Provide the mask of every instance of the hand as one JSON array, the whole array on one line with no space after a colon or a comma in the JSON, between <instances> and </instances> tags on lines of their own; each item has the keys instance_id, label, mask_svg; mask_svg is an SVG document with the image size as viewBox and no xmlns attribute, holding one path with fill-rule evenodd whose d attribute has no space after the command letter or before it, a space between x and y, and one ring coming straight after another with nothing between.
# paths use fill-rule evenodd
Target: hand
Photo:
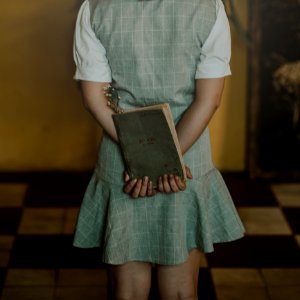
<instances>
[{"instance_id":1,"label":"hand","mask_svg":"<svg viewBox=\"0 0 300 300\"><path fill-rule=\"evenodd\" d=\"M153 189L153 185L152 181L149 181L149 179L146 175L143 179L131 179L131 181L127 172L125 172L124 177L125 184L124 188L124 192L131 195L134 198L136 198L148 196L153 196L157 193L155 189Z\"/></svg>"},{"instance_id":2,"label":"hand","mask_svg":"<svg viewBox=\"0 0 300 300\"><path fill-rule=\"evenodd\" d=\"M178 176L175 176L171 174L169 175L164 175L159 177L158 182L158 191L161 192L166 193L177 192L182 191L186 189L186 185L185 181ZM192 174L190 169L186 166L185 166L187 178L190 179L192 179Z\"/></svg>"}]
</instances>

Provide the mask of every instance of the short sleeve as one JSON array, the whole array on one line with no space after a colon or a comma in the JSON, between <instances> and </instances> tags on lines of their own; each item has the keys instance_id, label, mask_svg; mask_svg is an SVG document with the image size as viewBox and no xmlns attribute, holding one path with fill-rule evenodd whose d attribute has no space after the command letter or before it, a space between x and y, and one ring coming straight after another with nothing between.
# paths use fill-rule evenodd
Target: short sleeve
<instances>
[{"instance_id":1,"label":"short sleeve","mask_svg":"<svg viewBox=\"0 0 300 300\"><path fill-rule=\"evenodd\" d=\"M231 55L231 40L230 29L228 20L223 3L219 0L217 0L217 16L216 21L212 29L210 34L204 44L200 56L200 61L197 66L196 74L195 79L207 78L218 78L227 76L231 74L229 63Z\"/></svg>"},{"instance_id":2,"label":"short sleeve","mask_svg":"<svg viewBox=\"0 0 300 300\"><path fill-rule=\"evenodd\" d=\"M106 51L102 44L97 38L94 32L91 27L90 16L89 2L86 0L82 5L78 13L75 30L74 37L73 51L73 55L76 66L76 71L73 79L80 80L84 80L98 82L111 82L111 72L106 55Z\"/></svg>"}]
</instances>

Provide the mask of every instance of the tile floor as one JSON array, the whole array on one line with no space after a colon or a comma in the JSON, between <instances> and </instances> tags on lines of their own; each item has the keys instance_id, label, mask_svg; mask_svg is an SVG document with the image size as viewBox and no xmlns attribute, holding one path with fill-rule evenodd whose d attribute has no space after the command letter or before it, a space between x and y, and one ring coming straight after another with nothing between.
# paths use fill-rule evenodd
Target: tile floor
<instances>
[{"instance_id":1,"label":"tile floor","mask_svg":"<svg viewBox=\"0 0 300 300\"><path fill-rule=\"evenodd\" d=\"M2 300L77 300L86 299L90 300L107 298L107 281L104 267L99 258L99 249L77 249L72 247L72 234L78 210L90 173L63 173L21 174L0 174L0 294ZM263 181L248 179L247 174L223 174L247 231L246 237L233 243L216 245L214 253L202 256L199 280L199 300L300 300L300 184L296 183L273 184ZM150 299L158 299L155 285L153 285Z\"/></svg>"}]
</instances>

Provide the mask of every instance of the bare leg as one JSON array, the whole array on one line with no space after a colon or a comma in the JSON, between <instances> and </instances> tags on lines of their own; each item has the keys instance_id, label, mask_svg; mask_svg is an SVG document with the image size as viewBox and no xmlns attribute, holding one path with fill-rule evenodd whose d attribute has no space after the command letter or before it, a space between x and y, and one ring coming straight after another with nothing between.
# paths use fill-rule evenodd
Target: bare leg
<instances>
[{"instance_id":1,"label":"bare leg","mask_svg":"<svg viewBox=\"0 0 300 300\"><path fill-rule=\"evenodd\" d=\"M119 300L147 300L149 295L151 284L151 275L152 267L150 263L138 262L130 262L120 265L108 265L108 274L110 286L110 299Z\"/></svg>"},{"instance_id":2,"label":"bare leg","mask_svg":"<svg viewBox=\"0 0 300 300\"><path fill-rule=\"evenodd\" d=\"M177 265L170 266L166 265L157 265L157 273L158 287L161 299L162 300L174 300L178 299L183 300L194 300L198 299L197 292L199 269L200 257L200 253L198 249L194 249L190 251L189 258L184 263Z\"/></svg>"}]
</instances>

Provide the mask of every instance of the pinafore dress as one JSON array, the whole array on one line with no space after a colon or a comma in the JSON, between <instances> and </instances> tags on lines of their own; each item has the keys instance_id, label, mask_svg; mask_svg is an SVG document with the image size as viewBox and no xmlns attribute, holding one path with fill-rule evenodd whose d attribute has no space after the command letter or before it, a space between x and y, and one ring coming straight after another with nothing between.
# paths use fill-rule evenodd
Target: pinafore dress
<instances>
[{"instance_id":1,"label":"pinafore dress","mask_svg":"<svg viewBox=\"0 0 300 300\"><path fill-rule=\"evenodd\" d=\"M100 247L102 254L102 261L109 264L121 264L131 261L140 261L168 265L183 263L187 258L190 250L196 248L205 253L212 252L214 243L233 241L243 236L244 229L227 188L221 175L212 162L208 128L184 156L184 162L191 170L194 179L187 181L187 190L176 193L158 193L154 196L134 199L123 192L124 183L123 179L124 165L119 146L108 135L104 134L99 150L96 165L82 202L74 236L74 246L83 248ZM215 0L155 0L147 1L125 0L90 0L91 24L96 36L104 46L112 73L112 84L118 91L121 98L120 107L127 109L166 102L170 104L175 123L178 122L193 100L195 85L195 72L201 49L216 19Z\"/></svg>"}]
</instances>

